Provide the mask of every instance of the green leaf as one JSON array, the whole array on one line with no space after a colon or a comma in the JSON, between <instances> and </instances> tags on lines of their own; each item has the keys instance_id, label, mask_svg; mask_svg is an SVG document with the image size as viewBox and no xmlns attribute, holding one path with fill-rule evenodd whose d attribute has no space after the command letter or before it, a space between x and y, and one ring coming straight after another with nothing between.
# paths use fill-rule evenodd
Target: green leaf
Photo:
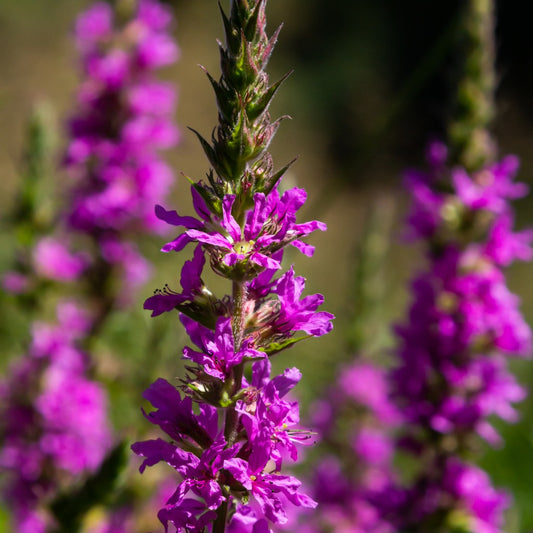
<instances>
[{"instance_id":1,"label":"green leaf","mask_svg":"<svg viewBox=\"0 0 533 533\"><path fill-rule=\"evenodd\" d=\"M268 183L265 188L264 192L267 196L271 192L277 183L289 168L297 161L298 157L296 157L292 160L277 172L270 178Z\"/></svg>"},{"instance_id":2,"label":"green leaf","mask_svg":"<svg viewBox=\"0 0 533 533\"><path fill-rule=\"evenodd\" d=\"M260 70L260 67L256 64L254 51L253 48L252 43L246 42L243 34L244 49L244 53L240 67L242 70L242 78L243 88L249 86L253 84L257 78Z\"/></svg>"},{"instance_id":3,"label":"green leaf","mask_svg":"<svg viewBox=\"0 0 533 533\"><path fill-rule=\"evenodd\" d=\"M264 8L265 0L259 0L256 5L244 29L244 35L248 41L253 41L257 31L257 26L260 14L263 8Z\"/></svg>"},{"instance_id":4,"label":"green leaf","mask_svg":"<svg viewBox=\"0 0 533 533\"><path fill-rule=\"evenodd\" d=\"M274 355L285 349L286 349L298 342L312 337L311 335L307 335L307 336L289 339L281 342L271 342L268 346L260 348L260 351L267 353L269 356Z\"/></svg>"},{"instance_id":5,"label":"green leaf","mask_svg":"<svg viewBox=\"0 0 533 533\"><path fill-rule=\"evenodd\" d=\"M227 152L233 160L247 160L253 152L253 137L247 125L246 113L242 108L238 114L238 119L232 130L230 135L226 142ZM240 167L243 165L237 165Z\"/></svg>"},{"instance_id":6,"label":"green leaf","mask_svg":"<svg viewBox=\"0 0 533 533\"><path fill-rule=\"evenodd\" d=\"M240 46L240 41L238 32L234 29L230 22L221 5L219 1L218 3L219 9L222 17L224 28L226 40L226 44L230 51L235 54L238 53Z\"/></svg>"},{"instance_id":7,"label":"green leaf","mask_svg":"<svg viewBox=\"0 0 533 533\"><path fill-rule=\"evenodd\" d=\"M237 100L230 90L224 88L222 84L216 82L205 68L201 67L206 74L214 90L217 103L218 110L224 121L228 122L232 120Z\"/></svg>"},{"instance_id":8,"label":"green leaf","mask_svg":"<svg viewBox=\"0 0 533 533\"><path fill-rule=\"evenodd\" d=\"M247 106L246 110L248 118L251 122L255 120L265 112L268 108L272 100L278 89L285 80L291 75L293 71L291 71L286 74L277 82L272 85L256 100L252 102Z\"/></svg>"},{"instance_id":9,"label":"green leaf","mask_svg":"<svg viewBox=\"0 0 533 533\"><path fill-rule=\"evenodd\" d=\"M212 166L216 168L217 165L216 154L213 148L205 138L197 131L190 127L188 129L194 133L197 137L200 142L205 154Z\"/></svg>"},{"instance_id":10,"label":"green leaf","mask_svg":"<svg viewBox=\"0 0 533 533\"><path fill-rule=\"evenodd\" d=\"M232 175L228 168L223 166L219 160L218 155L215 150L203 136L193 128L189 127L188 129L193 132L197 136L206 155L210 163L213 167L216 173L222 178L228 180L232 180Z\"/></svg>"},{"instance_id":11,"label":"green leaf","mask_svg":"<svg viewBox=\"0 0 533 533\"><path fill-rule=\"evenodd\" d=\"M249 0L232 0L231 5L231 13L230 18L233 25L237 27L242 27L248 14L250 10L249 4Z\"/></svg>"}]
</instances>

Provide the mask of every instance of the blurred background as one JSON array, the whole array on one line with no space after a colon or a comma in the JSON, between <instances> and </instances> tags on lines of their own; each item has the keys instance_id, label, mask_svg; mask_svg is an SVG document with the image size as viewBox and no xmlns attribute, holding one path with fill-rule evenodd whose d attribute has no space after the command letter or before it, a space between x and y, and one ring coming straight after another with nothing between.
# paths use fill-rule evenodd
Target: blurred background
<instances>
[{"instance_id":1,"label":"blurred background","mask_svg":"<svg viewBox=\"0 0 533 533\"><path fill-rule=\"evenodd\" d=\"M317 250L313 259L292 256L297 274L307 277L307 293L321 292L325 297L324 309L337 315L334 331L328 336L297 345L277 362L279 368L296 365L304 372L299 393L306 407L335 376L335 364L349 359L356 291L355 276L357 252L365 222L372 210L390 219L390 248L379 289L384 295L377 332L378 356L386 365L395 343L388 326L401 320L408 303L408 279L425 263L416 248L403 241L401 229L408 201L400 183L403 168L421 165L427 139L442 136L453 97L456 63L452 36L459 0L421 1L369 0L270 0L269 19L271 32L283 21L284 27L270 66L272 81L294 69L271 107L273 116L289 114L293 119L284 122L270 149L279 168L296 156L300 157L285 179L307 190L309 198L300 220L319 219L329 224L327 233L311 237ZM19 181L26 123L36 103L47 103L57 157L52 165L51 186L60 191L65 177L59 166L64 141L64 122L71 112L78 75L75 50L72 43L72 25L76 15L90 3L82 0L1 0L0 11L0 212L6 213L14 201ZM176 15L175 35L182 52L179 63L164 74L179 87L179 101L176 119L183 133L179 147L167 156L176 172L176 185L169 207L187 214L191 208L187 182L180 173L200 180L208 169L204 155L188 126L192 126L208 138L216 122L216 109L208 81L198 65L203 65L218 78L217 38L223 38L216 0L175 0L171 3ZM156 265L154 277L140 296L136 311L117 317L106 330L106 349L117 352L134 370L121 380L121 366L114 370L118 377L111 389L115 419L124 432L139 422L140 390L158 375L175 376L182 372L178 352L184 341L176 317L159 316L155 332L141 301L166 282L175 281L184 258L156 252L165 238L144 241L143 250ZM522 161L520 179L533 185L533 47L531 43L529 10L523 2L499 1L497 7L497 115L493 129L502 154L516 153ZM483 466L491 472L495 484L510 489L517 505L510 515L509 531L533 532L533 509L530 485L533 474L533 396L520 407L523 419L514 426L501 426L506 445L499 451L487 450ZM0 311L1 368L5 370L7 361L23 351L27 336L27 323L6 305ZM509 273L510 288L520 296L528 323L533 323L532 264L514 266ZM131 335L133 323L138 331L149 332L163 354L156 364L146 365L146 346ZM0 272L8 268L13 257L13 239L9 231L3 231L0 240ZM533 196L518 203L518 227L533 225ZM533 363L526 361L514 364L522 383L533 388ZM128 388L130 378L138 385Z\"/></svg>"}]
</instances>

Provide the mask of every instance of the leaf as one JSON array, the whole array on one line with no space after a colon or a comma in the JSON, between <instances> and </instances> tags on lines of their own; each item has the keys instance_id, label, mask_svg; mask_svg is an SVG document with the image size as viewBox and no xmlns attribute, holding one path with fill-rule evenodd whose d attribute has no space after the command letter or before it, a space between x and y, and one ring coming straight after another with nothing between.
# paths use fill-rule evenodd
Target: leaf
<instances>
[{"instance_id":1,"label":"leaf","mask_svg":"<svg viewBox=\"0 0 533 533\"><path fill-rule=\"evenodd\" d=\"M217 154L215 150L203 136L193 128L189 127L188 129L194 133L197 137L200 142L203 149L210 163L213 167L215 171L220 177L230 180L231 178L227 171L220 163Z\"/></svg>"},{"instance_id":2,"label":"leaf","mask_svg":"<svg viewBox=\"0 0 533 533\"><path fill-rule=\"evenodd\" d=\"M264 191L265 195L268 195L273 189L277 183L289 168L297 161L298 157L296 157L292 160L277 172L270 178L267 186Z\"/></svg>"},{"instance_id":3,"label":"leaf","mask_svg":"<svg viewBox=\"0 0 533 533\"><path fill-rule=\"evenodd\" d=\"M257 26L259 18L261 11L264 7L265 0L259 0L256 5L244 29L244 35L248 41L253 41L257 30Z\"/></svg>"},{"instance_id":4,"label":"leaf","mask_svg":"<svg viewBox=\"0 0 533 533\"><path fill-rule=\"evenodd\" d=\"M283 350L288 348L298 342L312 337L311 335L307 335L307 336L289 339L281 342L271 342L268 346L260 348L260 351L264 352L270 356L278 353Z\"/></svg>"},{"instance_id":5,"label":"leaf","mask_svg":"<svg viewBox=\"0 0 533 533\"><path fill-rule=\"evenodd\" d=\"M235 105L235 98L232 98L232 92L224 88L222 84L215 81L208 71L203 67L201 67L207 76L214 90L217 103L218 110L224 121L229 122L233 116Z\"/></svg>"},{"instance_id":6,"label":"leaf","mask_svg":"<svg viewBox=\"0 0 533 533\"><path fill-rule=\"evenodd\" d=\"M265 112L268 108L274 96L278 89L285 80L291 75L293 71L291 71L286 74L277 82L272 85L256 100L252 102L247 106L246 110L248 118L251 122L255 120Z\"/></svg>"},{"instance_id":7,"label":"leaf","mask_svg":"<svg viewBox=\"0 0 533 533\"><path fill-rule=\"evenodd\" d=\"M238 34L233 28L219 1L218 4L219 8L223 21L224 28L226 40L226 44L229 50L233 53L238 53L240 46L240 42Z\"/></svg>"}]
</instances>

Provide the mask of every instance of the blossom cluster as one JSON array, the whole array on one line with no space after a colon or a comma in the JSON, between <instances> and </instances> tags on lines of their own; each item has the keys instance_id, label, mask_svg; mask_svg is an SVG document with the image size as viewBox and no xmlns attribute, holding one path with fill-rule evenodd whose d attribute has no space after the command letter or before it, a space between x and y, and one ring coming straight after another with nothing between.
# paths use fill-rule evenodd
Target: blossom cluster
<instances>
[{"instance_id":1,"label":"blossom cluster","mask_svg":"<svg viewBox=\"0 0 533 533\"><path fill-rule=\"evenodd\" d=\"M178 132L172 121L176 93L170 84L154 80L154 70L175 62L179 52L168 30L171 20L170 11L153 0L141 0L132 16L123 23L110 5L99 1L77 19L75 33L85 79L78 93L78 112L70 121L71 140L65 158L65 165L74 183L66 216L68 229L92 236L105 261L124 271L125 292L147 280L148 265L133 242L127 241L127 234L156 229L157 223L153 214L153 204L165 197L172 182L172 171L160 158L158 152L174 146L178 140Z\"/></svg>"},{"instance_id":2,"label":"blossom cluster","mask_svg":"<svg viewBox=\"0 0 533 533\"><path fill-rule=\"evenodd\" d=\"M494 445L500 444L500 437L488 420L495 416L511 422L518 418L513 404L523 399L526 393L507 369L507 358L530 354L531 333L518 308L519 300L507 287L502 269L517 259L531 259L532 230L513 232L513 213L508 200L524 197L528 188L514 180L518 165L516 158L509 156L469 174L461 167L448 168L446 146L433 142L428 151L429 172L409 171L405 179L414 201L409 220L409 236L424 241L427 251L428 268L412 282L413 300L406 323L397 328L400 344L398 365L391 374L394 400L405 419L405 428L399 442L404 448L424 458L421 473L406 494L399 518L404 527L424 531L436 526L435 517L444 516L450 527L458 521L473 531L500 532L502 525L502 513L508 497L492 488L486 474L463 459L474 447L477 436Z\"/></svg>"},{"instance_id":3,"label":"blossom cluster","mask_svg":"<svg viewBox=\"0 0 533 533\"><path fill-rule=\"evenodd\" d=\"M58 224L59 228L55 235L42 237L34 248L27 281L12 272L4 279L4 286L13 292L24 292L32 287L32 273L38 278L66 282L79 280L81 276L102 278L110 275L109 270L119 271L124 298L148 279L150 267L131 238L142 233L160 231L163 226L153 214L153 204L164 199L173 181L173 172L160 157L159 151L175 146L179 139L179 133L173 122L176 94L171 84L155 80L155 71L176 61L180 52L168 31L172 20L171 13L156 0L141 0L131 13L120 13L107 2L97 2L78 17L75 26L75 40L80 54L83 79L77 95L76 112L69 122L69 141L63 163L71 182L66 188L65 205ZM88 243L81 246L76 241L85 238Z\"/></svg>"},{"instance_id":4,"label":"blossom cluster","mask_svg":"<svg viewBox=\"0 0 533 533\"><path fill-rule=\"evenodd\" d=\"M327 228L319 221L297 223L297 213L306 200L305 190L297 188L281 191L280 179L285 169L274 174L271 157L266 151L278 125L269 121L268 106L280 83L269 85L265 67L278 35L267 38L264 0L246 2L232 1L229 17L223 14L227 48L221 47L222 78L219 83L209 76L217 98L220 124L211 144L197 134L212 166L207 183L197 182L191 188L196 217L181 215L157 205L155 215L169 224L184 230L161 249L165 252L181 251L190 244L195 246L192 259L184 263L181 275L181 291L166 286L144 303L154 316L176 310L192 344L182 349L188 374L176 386L160 377L143 395L156 409L145 416L165 432L172 442L158 438L133 444L133 451L144 458L140 471L163 460L179 473L181 481L158 515L167 530L173 525L179 532L269 532L273 525L287 522L286 503L313 508L317 503L299 490L301 483L296 477L281 474L284 462L298 459L297 444L313 443L313 434L299 427L299 405L287 395L302 377L295 367L271 378L271 357L304 338L323 335L330 331L333 315L318 310L324 299L318 294L302 297L306 279L296 276L293 268L281 273L284 250L289 244L310 257L315 249L302 240L313 231ZM207 258L213 272L231 282L231 293L219 299L203 281Z\"/></svg>"},{"instance_id":5,"label":"blossom cluster","mask_svg":"<svg viewBox=\"0 0 533 533\"><path fill-rule=\"evenodd\" d=\"M86 353L80 350L78 341L86 335L91 323L90 318L74 302L61 302L57 309L58 324L35 323L32 332L32 342L27 354L15 362L7 380L0 383L0 398L3 406L0 433L3 445L0 449L0 466L6 474L3 495L12 508L18 533L45 533L53 523L45 507L65 484L81 475L95 471L110 448L112 440L110 427L107 421L107 396L101 385L87 376L89 360Z\"/></svg>"},{"instance_id":6,"label":"blossom cluster","mask_svg":"<svg viewBox=\"0 0 533 533\"><path fill-rule=\"evenodd\" d=\"M309 247L298 240L314 229L326 229L320 222L295 224L296 210L306 197L301 189L291 189L280 196L276 189L267 196L257 193L254 208L247 211L242 229L230 211L235 197L227 194L223 200L224 212L222 217L214 216L193 187L195 206L200 218L180 217L177 213L158 208L160 216L172 224L186 226L187 230L162 250L181 249L183 242L198 241L192 260L185 263L181 276L182 293L167 289L149 298L144 305L156 315L178 308L182 324L196 347L184 347L183 358L192 363L188 368L189 376L181 382L182 394L164 379L159 379L146 391L145 396L157 410L146 416L151 422L160 426L173 440L172 444L160 439L133 444L133 451L146 458L141 469L161 461L167 462L181 474L183 481L158 515L162 522L199 532L216 517L216 510L223 505L239 503L228 531L248 531L237 524L254 524L259 532L265 517L276 524L286 522L283 500L287 499L295 505L314 506L315 502L297 490L301 484L296 478L279 474L284 456L297 460L296 444L313 442L311 434L299 428L298 403L287 401L286 395L300 379L300 372L294 367L271 379L269 357L284 347L306 337L294 335L300 330L310 336L320 336L330 331L332 314L317 310L323 300L321 295L302 296L306 280L295 275L292 268L277 278L273 277L281 267L282 247L290 242L309 253ZM229 278L244 276L246 281L240 281L241 297L217 299L204 284L201 277L207 253L215 272L223 272ZM221 426L218 412L222 407L233 413L231 421L228 413ZM252 363L250 379L243 378L243 369L246 362ZM200 404L200 414L194 414L193 402ZM187 497L189 491L204 501ZM248 500L251 496L257 504L257 510Z\"/></svg>"},{"instance_id":7,"label":"blossom cluster","mask_svg":"<svg viewBox=\"0 0 533 533\"><path fill-rule=\"evenodd\" d=\"M104 2L98 2L77 19L75 35L85 77L78 94L78 110L70 123L71 141L67 150L65 164L77 186L73 192L68 217L70 226L86 233L109 234L110 239L117 231L154 227L153 204L165 197L172 180L172 172L158 156L158 150L172 148L178 140L178 133L171 119L175 103L175 91L171 85L154 79L154 70L173 63L177 58L179 50L167 30L172 18L169 11L153 0L141 0L134 15L123 25L111 6Z\"/></svg>"}]
</instances>

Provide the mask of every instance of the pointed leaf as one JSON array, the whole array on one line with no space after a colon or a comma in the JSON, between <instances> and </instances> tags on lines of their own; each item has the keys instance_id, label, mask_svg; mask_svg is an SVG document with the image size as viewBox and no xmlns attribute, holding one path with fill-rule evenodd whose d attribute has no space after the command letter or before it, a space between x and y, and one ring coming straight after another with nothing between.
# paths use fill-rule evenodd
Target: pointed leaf
<instances>
[{"instance_id":1,"label":"pointed leaf","mask_svg":"<svg viewBox=\"0 0 533 533\"><path fill-rule=\"evenodd\" d=\"M218 3L219 9L222 17L224 28L227 48L233 53L238 53L240 45L239 41L238 34L233 28L219 1Z\"/></svg>"},{"instance_id":2,"label":"pointed leaf","mask_svg":"<svg viewBox=\"0 0 533 533\"><path fill-rule=\"evenodd\" d=\"M214 79L205 68L201 66L208 78L214 90L216 98L218 110L223 119L227 122L231 121L235 107L235 99L230 91L225 89L222 84L215 81Z\"/></svg>"},{"instance_id":3,"label":"pointed leaf","mask_svg":"<svg viewBox=\"0 0 533 533\"><path fill-rule=\"evenodd\" d=\"M307 335L307 336L289 339L279 342L271 342L268 346L260 348L260 351L264 352L270 356L274 355L285 349L286 349L298 342L307 339L311 337L311 335Z\"/></svg>"},{"instance_id":4,"label":"pointed leaf","mask_svg":"<svg viewBox=\"0 0 533 533\"><path fill-rule=\"evenodd\" d=\"M232 155L236 158L242 159L247 157L253 151L253 142L251 138L251 133L246 123L246 115L245 111L241 109L239 113L238 120L226 144Z\"/></svg>"},{"instance_id":5,"label":"pointed leaf","mask_svg":"<svg viewBox=\"0 0 533 533\"><path fill-rule=\"evenodd\" d=\"M244 29L244 35L248 41L253 41L256 34L258 21L259 19L259 15L264 7L264 0L259 0L256 5Z\"/></svg>"},{"instance_id":6,"label":"pointed leaf","mask_svg":"<svg viewBox=\"0 0 533 533\"><path fill-rule=\"evenodd\" d=\"M248 0L232 0L231 5L231 10L230 19L232 24L236 27L242 27L246 16L249 11L249 5Z\"/></svg>"},{"instance_id":7,"label":"pointed leaf","mask_svg":"<svg viewBox=\"0 0 533 533\"><path fill-rule=\"evenodd\" d=\"M252 43L246 42L243 33L242 37L244 44L244 55L242 64L243 74L243 84L246 86L252 85L257 78L260 70L260 67L256 64L254 52Z\"/></svg>"},{"instance_id":8,"label":"pointed leaf","mask_svg":"<svg viewBox=\"0 0 533 533\"><path fill-rule=\"evenodd\" d=\"M261 59L261 67L262 69L266 68L270 58L278 39L280 33L283 26L283 24L281 24L274 33L268 42L268 43L263 52Z\"/></svg>"},{"instance_id":9,"label":"pointed leaf","mask_svg":"<svg viewBox=\"0 0 533 533\"><path fill-rule=\"evenodd\" d=\"M265 112L268 108L274 96L278 89L285 80L291 75L293 71L288 71L280 80L269 87L258 99L251 103L247 107L247 113L249 121L254 121Z\"/></svg>"},{"instance_id":10,"label":"pointed leaf","mask_svg":"<svg viewBox=\"0 0 533 533\"><path fill-rule=\"evenodd\" d=\"M263 192L267 195L271 192L281 178L290 167L297 161L298 157L297 156L277 172L269 179L268 183Z\"/></svg>"},{"instance_id":11,"label":"pointed leaf","mask_svg":"<svg viewBox=\"0 0 533 533\"><path fill-rule=\"evenodd\" d=\"M220 163L218 159L217 154L215 150L203 137L199 132L190 127L188 129L193 132L197 136L206 155L209 161L219 176L228 179L227 173Z\"/></svg>"}]
</instances>

